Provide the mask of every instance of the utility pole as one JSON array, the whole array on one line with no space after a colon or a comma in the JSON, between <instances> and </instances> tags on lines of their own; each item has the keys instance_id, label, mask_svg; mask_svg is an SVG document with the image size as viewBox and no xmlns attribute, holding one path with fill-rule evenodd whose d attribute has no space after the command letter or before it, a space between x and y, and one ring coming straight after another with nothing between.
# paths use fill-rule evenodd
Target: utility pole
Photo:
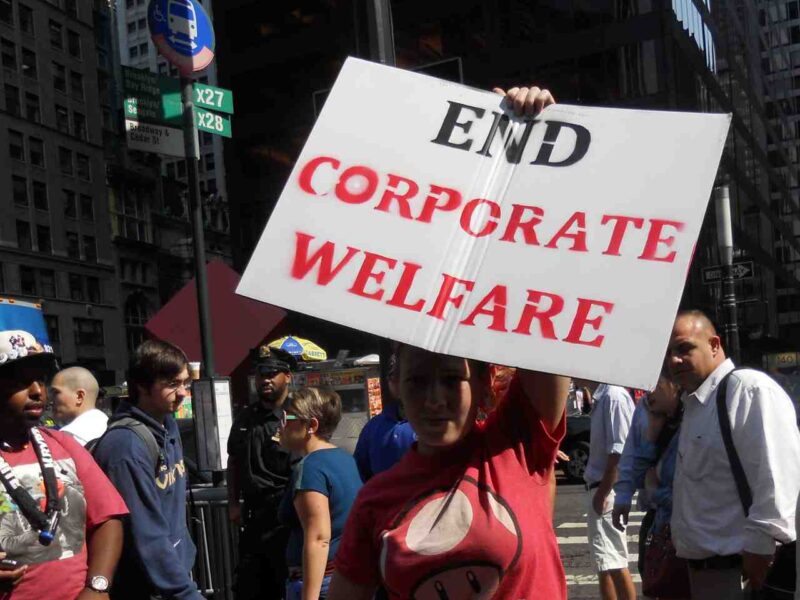
<instances>
[{"instance_id":1,"label":"utility pole","mask_svg":"<svg viewBox=\"0 0 800 600\"><path fill-rule=\"evenodd\" d=\"M372 60L390 66L395 66L395 52L391 6L390 0L366 0L369 28L370 56Z\"/></svg>"},{"instance_id":2,"label":"utility pole","mask_svg":"<svg viewBox=\"0 0 800 600\"><path fill-rule=\"evenodd\" d=\"M210 307L207 282L203 216L200 199L197 161L199 156L199 150L194 118L193 82L191 78L183 76L181 80L183 111L183 131L186 156L189 210L192 229L195 266L195 278L197 294L202 356L202 377L213 378L215 374L212 337L210 327Z\"/></svg>"},{"instance_id":3,"label":"utility pole","mask_svg":"<svg viewBox=\"0 0 800 600\"><path fill-rule=\"evenodd\" d=\"M733 243L729 188L728 184L723 184L714 189L718 245L721 257L722 275L721 281L722 305L724 317L723 334L726 353L738 365L741 357L736 299L733 270Z\"/></svg>"}]
</instances>

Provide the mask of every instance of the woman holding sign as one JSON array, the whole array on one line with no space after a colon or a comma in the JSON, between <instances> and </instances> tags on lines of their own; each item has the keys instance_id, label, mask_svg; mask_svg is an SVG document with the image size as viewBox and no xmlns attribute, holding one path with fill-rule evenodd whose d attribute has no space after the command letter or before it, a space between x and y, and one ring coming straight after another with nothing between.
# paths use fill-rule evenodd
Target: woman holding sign
<instances>
[{"instance_id":1,"label":"woman holding sign","mask_svg":"<svg viewBox=\"0 0 800 600\"><path fill-rule=\"evenodd\" d=\"M391 598L446 600L505 598L566 598L565 578L551 521L552 505L549 482L559 443L565 432L565 411L569 379L519 370L506 393L485 421L476 423L476 413L491 395L492 373L488 364L401 345L397 351L400 399L419 440L395 467L371 479L362 489L352 509L339 547L329 600L368 600L380 584ZM507 95L517 114L533 115L554 101L548 91L515 87Z\"/></svg>"}]
</instances>

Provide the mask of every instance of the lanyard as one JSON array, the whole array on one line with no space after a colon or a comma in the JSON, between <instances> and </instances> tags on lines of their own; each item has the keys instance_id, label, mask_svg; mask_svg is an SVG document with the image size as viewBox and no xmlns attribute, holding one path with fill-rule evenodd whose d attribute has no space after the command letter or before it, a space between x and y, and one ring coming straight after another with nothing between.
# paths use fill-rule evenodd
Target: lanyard
<instances>
[{"instance_id":1,"label":"lanyard","mask_svg":"<svg viewBox=\"0 0 800 600\"><path fill-rule=\"evenodd\" d=\"M30 437L42 474L45 486L46 500L45 512L40 510L35 500L19 481L11 467L4 458L0 455L0 480L13 500L19 507L25 517L33 527L39 531L39 542L43 545L49 545L54 538L59 519L60 501L58 495L56 468L51 452L38 428L33 427L29 431Z\"/></svg>"}]
</instances>

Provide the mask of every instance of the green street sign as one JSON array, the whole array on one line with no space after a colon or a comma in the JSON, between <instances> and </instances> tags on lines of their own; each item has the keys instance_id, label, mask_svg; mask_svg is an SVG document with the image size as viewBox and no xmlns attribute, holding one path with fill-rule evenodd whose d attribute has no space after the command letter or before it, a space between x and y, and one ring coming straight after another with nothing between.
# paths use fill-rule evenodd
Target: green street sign
<instances>
[{"instance_id":1,"label":"green street sign","mask_svg":"<svg viewBox=\"0 0 800 600\"><path fill-rule=\"evenodd\" d=\"M179 80L156 74L146 70L122 67L123 81L124 114L127 119L156 124L167 124L181 126L183 112Z\"/></svg>"},{"instance_id":2,"label":"green street sign","mask_svg":"<svg viewBox=\"0 0 800 600\"><path fill-rule=\"evenodd\" d=\"M194 103L198 106L209 109L230 114L234 114L232 91L225 89L198 83L194 83Z\"/></svg>"},{"instance_id":3,"label":"green street sign","mask_svg":"<svg viewBox=\"0 0 800 600\"><path fill-rule=\"evenodd\" d=\"M230 138L232 137L231 118L227 115L223 115L214 113L201 108L195 108L195 124L199 130L219 135Z\"/></svg>"}]
</instances>

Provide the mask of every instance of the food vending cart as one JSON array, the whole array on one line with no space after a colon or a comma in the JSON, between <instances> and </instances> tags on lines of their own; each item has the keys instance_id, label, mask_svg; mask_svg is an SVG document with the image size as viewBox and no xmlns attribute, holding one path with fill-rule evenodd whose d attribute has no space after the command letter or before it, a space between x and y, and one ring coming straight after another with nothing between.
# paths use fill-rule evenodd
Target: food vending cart
<instances>
[{"instance_id":1,"label":"food vending cart","mask_svg":"<svg viewBox=\"0 0 800 600\"><path fill-rule=\"evenodd\" d=\"M343 361L325 361L318 363L301 363L298 370L292 374L292 386L294 390L304 387L329 387L338 393L342 401L342 418L331 440L334 444L351 453L353 452L360 433L367 421L382 410L380 382L380 370L378 362L361 359Z\"/></svg>"}]
</instances>

